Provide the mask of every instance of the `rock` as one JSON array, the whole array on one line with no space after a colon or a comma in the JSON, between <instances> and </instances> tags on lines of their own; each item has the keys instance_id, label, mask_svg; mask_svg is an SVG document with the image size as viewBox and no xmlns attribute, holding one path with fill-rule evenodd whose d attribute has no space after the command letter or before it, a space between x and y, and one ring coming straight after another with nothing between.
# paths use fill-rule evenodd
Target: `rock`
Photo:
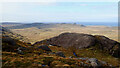
<instances>
[{"instance_id":1,"label":"rock","mask_svg":"<svg viewBox=\"0 0 120 68\"><path fill-rule=\"evenodd\" d=\"M74 58L71 56L69 56L69 58Z\"/></svg>"},{"instance_id":2,"label":"rock","mask_svg":"<svg viewBox=\"0 0 120 68\"><path fill-rule=\"evenodd\" d=\"M37 47L46 51L51 51L51 49L46 45L42 45L40 46Z\"/></svg>"},{"instance_id":3,"label":"rock","mask_svg":"<svg viewBox=\"0 0 120 68\"><path fill-rule=\"evenodd\" d=\"M87 60L90 58L86 57L88 58L78 58L76 59Z\"/></svg>"},{"instance_id":4,"label":"rock","mask_svg":"<svg viewBox=\"0 0 120 68\"><path fill-rule=\"evenodd\" d=\"M90 58L85 62L89 62L93 67L97 67L100 66L99 61L95 58Z\"/></svg>"},{"instance_id":5,"label":"rock","mask_svg":"<svg viewBox=\"0 0 120 68\"><path fill-rule=\"evenodd\" d=\"M65 56L63 52L59 51L60 52L56 52L56 55L60 56L65 58Z\"/></svg>"},{"instance_id":6,"label":"rock","mask_svg":"<svg viewBox=\"0 0 120 68\"><path fill-rule=\"evenodd\" d=\"M23 55L24 54L22 50L25 50L21 48L25 48L23 47L19 47L17 48L18 54L22 54Z\"/></svg>"},{"instance_id":7,"label":"rock","mask_svg":"<svg viewBox=\"0 0 120 68\"><path fill-rule=\"evenodd\" d=\"M50 45L48 46L52 46L54 45Z\"/></svg>"},{"instance_id":8,"label":"rock","mask_svg":"<svg viewBox=\"0 0 120 68\"><path fill-rule=\"evenodd\" d=\"M97 62L99 61L95 58L94 58L87 59L91 62Z\"/></svg>"},{"instance_id":9,"label":"rock","mask_svg":"<svg viewBox=\"0 0 120 68\"><path fill-rule=\"evenodd\" d=\"M23 50L18 50L18 54L20 54L24 55L25 54L21 51Z\"/></svg>"}]
</instances>

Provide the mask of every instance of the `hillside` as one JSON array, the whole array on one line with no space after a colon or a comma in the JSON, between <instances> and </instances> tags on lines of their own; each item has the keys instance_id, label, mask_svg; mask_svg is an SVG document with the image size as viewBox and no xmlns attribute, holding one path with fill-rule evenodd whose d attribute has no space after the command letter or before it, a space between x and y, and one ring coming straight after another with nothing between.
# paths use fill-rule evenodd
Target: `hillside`
<instances>
[{"instance_id":1,"label":"hillside","mask_svg":"<svg viewBox=\"0 0 120 68\"><path fill-rule=\"evenodd\" d=\"M8 29L4 27L1 27L0 25L0 31L2 36L4 37L8 37L12 38L17 39L24 42L29 42L29 39L23 36L22 36L19 34L14 33Z\"/></svg>"},{"instance_id":2,"label":"hillside","mask_svg":"<svg viewBox=\"0 0 120 68\"><path fill-rule=\"evenodd\" d=\"M67 33L64 33L60 35L56 37L55 37L45 40L38 42L37 41L34 45L20 41L16 39L8 37L2 37L3 40L2 41L3 44L2 45L3 52L2 53L3 67L21 67L19 68L27 67L31 68L32 67L54 67L52 68L61 67L70 67L74 68L79 67L77 68L82 67L82 68L86 67L103 67L101 68L110 67L118 67L120 66L119 63L120 58L114 58L119 56L120 55L116 56L112 55L107 53L106 51L106 53L101 50L100 49L102 48L98 48L102 45L97 45L91 44L91 42L97 39L99 43L98 44L100 43L100 40L99 40L94 36L86 34ZM102 36L99 36L99 39L105 44L110 44L111 41L116 42L114 43L119 44L118 42L111 40L105 37L103 39ZM120 47L116 47L115 49L113 49L114 53L118 52L116 51L117 49L119 54L120 53L119 50ZM112 42L110 46L111 46L115 47L116 46L118 46L114 44ZM82 39L85 42L81 43ZM104 49L105 45L103 45L103 51ZM81 48L77 48L80 46L82 46ZM92 39L90 38L94 38L94 40ZM78 40L78 41L75 40L79 39ZM76 48L74 48L75 45ZM110 49L108 48L107 48L108 50ZM107 39L107 43L106 41ZM94 43L96 43L95 41ZM74 46L72 46L73 44ZM86 43L87 42L89 43Z\"/></svg>"}]
</instances>

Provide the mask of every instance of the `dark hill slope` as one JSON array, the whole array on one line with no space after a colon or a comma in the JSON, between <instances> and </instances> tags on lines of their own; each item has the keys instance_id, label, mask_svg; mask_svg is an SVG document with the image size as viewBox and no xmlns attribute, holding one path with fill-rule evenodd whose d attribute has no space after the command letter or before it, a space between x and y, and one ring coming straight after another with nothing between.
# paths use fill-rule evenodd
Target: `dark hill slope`
<instances>
[{"instance_id":1,"label":"dark hill slope","mask_svg":"<svg viewBox=\"0 0 120 68\"><path fill-rule=\"evenodd\" d=\"M17 48L22 47L27 47L32 45L21 41L19 41L19 40L8 37L2 37L2 51L12 51L10 52L15 51L16 51Z\"/></svg>"},{"instance_id":2,"label":"dark hill slope","mask_svg":"<svg viewBox=\"0 0 120 68\"><path fill-rule=\"evenodd\" d=\"M19 40L25 42L29 42L29 39L23 36L22 36L19 34L14 33L8 29L4 27L0 26L0 36L3 37L8 37Z\"/></svg>"},{"instance_id":3,"label":"dark hill slope","mask_svg":"<svg viewBox=\"0 0 120 68\"><path fill-rule=\"evenodd\" d=\"M113 56L116 57L120 57L120 43L119 43L116 41L110 39L104 36L96 35L95 36L86 34L71 33L65 33L61 34L58 36L48 39L38 42L37 42L33 45L46 44L48 45L49 44L60 46L67 48L71 47L79 49L87 48L94 47L96 49L102 50L104 52L108 53Z\"/></svg>"}]
</instances>

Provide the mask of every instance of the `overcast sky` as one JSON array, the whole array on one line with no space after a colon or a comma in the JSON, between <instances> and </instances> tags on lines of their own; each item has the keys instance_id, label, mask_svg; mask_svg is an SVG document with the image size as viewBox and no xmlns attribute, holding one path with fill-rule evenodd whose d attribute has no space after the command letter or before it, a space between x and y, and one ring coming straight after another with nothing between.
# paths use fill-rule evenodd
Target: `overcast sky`
<instances>
[{"instance_id":1,"label":"overcast sky","mask_svg":"<svg viewBox=\"0 0 120 68\"><path fill-rule=\"evenodd\" d=\"M56 2L52 1L54 2L8 2L2 3L2 13L0 15L2 15L2 22L117 22L118 14L118 3L116 2Z\"/></svg>"}]
</instances>

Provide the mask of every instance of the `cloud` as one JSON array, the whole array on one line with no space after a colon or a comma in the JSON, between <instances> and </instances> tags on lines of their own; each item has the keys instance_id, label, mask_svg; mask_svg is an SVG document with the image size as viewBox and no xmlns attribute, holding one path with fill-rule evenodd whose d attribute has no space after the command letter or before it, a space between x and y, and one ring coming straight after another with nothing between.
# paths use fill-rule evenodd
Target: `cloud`
<instances>
[{"instance_id":1,"label":"cloud","mask_svg":"<svg viewBox=\"0 0 120 68\"><path fill-rule=\"evenodd\" d=\"M101 3L99 5L97 1L97 3L93 3L89 4L90 3L85 3L75 2L77 3L70 2L72 3L68 2L60 3L57 1L50 2L52 1L48 2L25 2L21 3L17 2L7 2L3 4L3 10L1 11L5 11L1 14L3 15L3 20L6 21L57 21L55 20L60 21L74 21L72 20L77 21L95 21L93 20L97 21L106 20L108 21L112 19L110 18L114 18L116 20L117 15L117 11L114 11L118 9L110 8L113 6L114 7L116 6L110 3L111 6L110 7L108 3L103 3L105 4ZM94 5L97 8L93 8ZM56 6L51 6L49 5L54 5ZM86 6L84 7L79 7L81 6ZM91 4L93 5L91 7ZM57 5L54 4L59 4ZM64 6L61 6L62 5ZM107 5L109 6L106 6Z\"/></svg>"}]
</instances>

